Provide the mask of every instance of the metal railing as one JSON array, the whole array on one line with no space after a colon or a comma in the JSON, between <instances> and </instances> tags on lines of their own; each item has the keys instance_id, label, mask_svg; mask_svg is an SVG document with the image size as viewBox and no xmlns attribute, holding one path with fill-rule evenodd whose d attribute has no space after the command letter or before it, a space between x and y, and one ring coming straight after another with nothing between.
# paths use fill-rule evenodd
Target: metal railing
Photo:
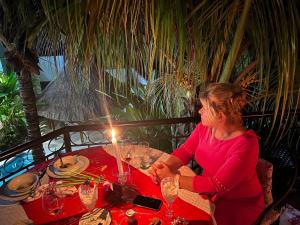
<instances>
[{"instance_id":1,"label":"metal railing","mask_svg":"<svg viewBox=\"0 0 300 225\"><path fill-rule=\"evenodd\" d=\"M15 174L22 172L32 167L37 163L34 159L33 155L32 148L43 145L44 151L44 156L47 160L56 157L57 152L71 152L83 148L87 148L93 146L103 146L111 143L110 133L113 126L118 132L118 140L122 142L125 141L129 141L136 142L146 140L149 142L151 147L157 148L166 151L171 151L172 148L183 142L193 129L200 118L192 117L188 118L181 118L158 120L137 121L129 122L115 122L112 124L94 124L82 125L66 126L44 135L40 138L17 146L0 153L0 163L2 163L0 177L0 182L8 179Z\"/></svg>"},{"instance_id":2,"label":"metal railing","mask_svg":"<svg viewBox=\"0 0 300 225\"><path fill-rule=\"evenodd\" d=\"M103 146L111 143L110 132L112 127L118 129L118 140L122 142L125 141L131 141L135 142L147 140L151 147L170 152L180 144L188 137L195 126L200 121L200 117L188 117L184 118L178 118L140 121L124 122L102 123L98 123L83 125L66 126L44 135L40 138L31 141L12 148L0 153L0 182L5 181L13 176L26 170L34 166L37 162L33 158L32 148L43 145L44 149L44 153L43 158L50 159L56 157L57 152L71 152L83 148L87 148L93 146ZM243 117L247 127L259 131L263 134L267 134L266 130L270 129L272 123L273 113L251 113ZM292 137L298 139L292 141L299 144L299 134ZM294 126L291 132L299 132L298 127ZM296 117L295 122L300 121ZM299 112L294 115L300 116Z\"/></svg>"}]
</instances>

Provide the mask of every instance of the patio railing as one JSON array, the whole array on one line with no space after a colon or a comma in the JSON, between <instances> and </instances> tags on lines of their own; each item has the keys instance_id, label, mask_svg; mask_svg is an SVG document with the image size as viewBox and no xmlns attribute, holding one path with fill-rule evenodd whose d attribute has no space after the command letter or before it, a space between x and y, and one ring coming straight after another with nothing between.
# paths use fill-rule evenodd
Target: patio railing
<instances>
[{"instance_id":1,"label":"patio railing","mask_svg":"<svg viewBox=\"0 0 300 225\"><path fill-rule=\"evenodd\" d=\"M34 165L41 160L32 154L32 149L42 145L44 149L44 154L40 159L51 159L57 156L57 152L69 152L84 148L95 146L103 146L111 143L111 127L117 129L117 138L120 143L129 141L131 142L148 141L151 147L163 150L163 151L170 152L184 141L188 137L195 126L200 121L200 117L187 117L185 118L179 118L141 121L125 122L102 123L82 125L66 126L44 135L40 138L17 146L0 153L0 184L10 178L34 166ZM273 117L273 113L265 113L263 114L255 113L244 116L244 120L247 127L253 129L263 136L268 134L272 124ZM300 132L298 121L299 112L295 114L293 126L285 136L289 136L289 141L298 147L300 140L299 136Z\"/></svg>"}]
</instances>

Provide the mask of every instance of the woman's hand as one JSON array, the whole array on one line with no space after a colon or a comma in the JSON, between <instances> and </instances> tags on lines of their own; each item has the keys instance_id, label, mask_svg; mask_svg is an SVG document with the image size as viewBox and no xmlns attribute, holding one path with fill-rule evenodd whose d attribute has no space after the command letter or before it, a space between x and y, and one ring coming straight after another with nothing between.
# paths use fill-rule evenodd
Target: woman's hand
<instances>
[{"instance_id":1,"label":"woman's hand","mask_svg":"<svg viewBox=\"0 0 300 225\"><path fill-rule=\"evenodd\" d=\"M157 170L156 166L154 164L147 170L152 180L155 184L158 184L159 182L159 178L156 172Z\"/></svg>"},{"instance_id":2,"label":"woman's hand","mask_svg":"<svg viewBox=\"0 0 300 225\"><path fill-rule=\"evenodd\" d=\"M177 174L173 172L172 172L168 165L164 162L161 161L153 165L154 171L155 169L156 176L159 180L159 181L166 177L173 177Z\"/></svg>"},{"instance_id":3,"label":"woman's hand","mask_svg":"<svg viewBox=\"0 0 300 225\"><path fill-rule=\"evenodd\" d=\"M167 177L171 177L175 176L175 173L171 172L170 168L168 166L165 162L161 161L154 163L148 170L148 172L150 176L154 183L159 184L159 183L163 178Z\"/></svg>"}]
</instances>

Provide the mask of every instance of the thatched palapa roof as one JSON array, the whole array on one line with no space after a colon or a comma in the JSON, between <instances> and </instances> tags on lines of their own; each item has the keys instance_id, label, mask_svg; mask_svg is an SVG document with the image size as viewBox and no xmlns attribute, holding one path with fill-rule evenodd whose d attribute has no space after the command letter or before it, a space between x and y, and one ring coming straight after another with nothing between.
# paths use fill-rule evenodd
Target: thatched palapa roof
<instances>
[{"instance_id":1,"label":"thatched palapa roof","mask_svg":"<svg viewBox=\"0 0 300 225\"><path fill-rule=\"evenodd\" d=\"M100 93L96 91L96 88L92 88L91 86L95 85L95 82L79 81L79 79L84 79L83 76L79 77L78 79L65 73L61 73L52 81L49 84L42 93L38 100L38 115L44 117L55 120L64 121L80 121L95 120L101 117L110 115L106 107L109 103L107 102L107 98L103 97Z\"/></svg>"}]
</instances>

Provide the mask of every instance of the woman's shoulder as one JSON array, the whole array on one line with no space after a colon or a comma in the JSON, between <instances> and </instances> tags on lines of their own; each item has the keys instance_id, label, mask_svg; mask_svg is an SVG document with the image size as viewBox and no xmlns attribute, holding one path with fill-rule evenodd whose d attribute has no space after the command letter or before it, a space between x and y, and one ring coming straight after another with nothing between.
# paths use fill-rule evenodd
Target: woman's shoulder
<instances>
[{"instance_id":1,"label":"woman's shoulder","mask_svg":"<svg viewBox=\"0 0 300 225\"><path fill-rule=\"evenodd\" d=\"M258 140L259 138L259 136L251 129L248 130L247 129L241 137L247 140Z\"/></svg>"},{"instance_id":2,"label":"woman's shoulder","mask_svg":"<svg viewBox=\"0 0 300 225\"><path fill-rule=\"evenodd\" d=\"M245 145L249 147L257 147L258 143L259 136L252 130L250 129L251 130L246 130L244 133L237 137L232 140L233 141L238 145Z\"/></svg>"}]
</instances>

